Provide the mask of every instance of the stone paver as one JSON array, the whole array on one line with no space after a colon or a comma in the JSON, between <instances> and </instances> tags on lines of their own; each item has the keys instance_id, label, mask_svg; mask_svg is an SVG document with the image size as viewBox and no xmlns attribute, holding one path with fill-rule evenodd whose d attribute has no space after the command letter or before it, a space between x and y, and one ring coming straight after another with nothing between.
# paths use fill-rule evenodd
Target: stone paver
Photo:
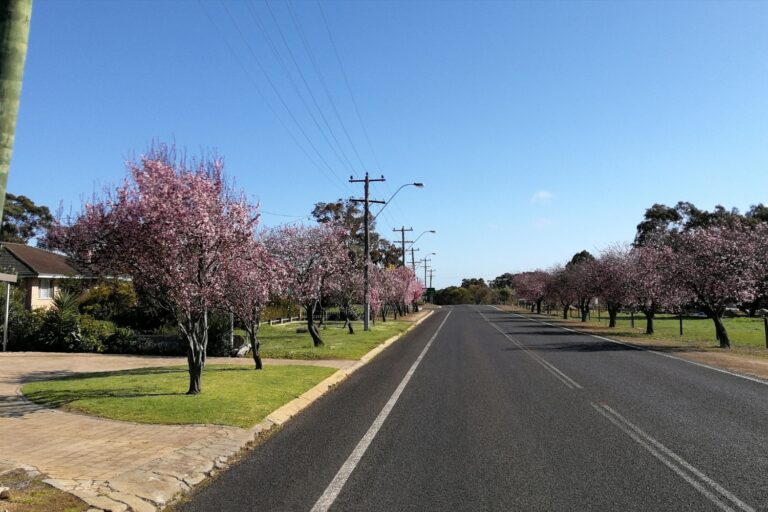
<instances>
[{"instance_id":1,"label":"stone paver","mask_svg":"<svg viewBox=\"0 0 768 512\"><path fill-rule=\"evenodd\" d=\"M163 505L175 495L202 481L215 467L224 468L227 461L272 421L253 429L207 425L147 425L103 419L41 407L26 400L18 391L23 382L79 373L186 364L186 358L127 356L95 354L26 353L0 353L0 437L3 441L0 450L0 473L21 467L31 471L39 471L51 477L48 482L60 489L73 493L95 508L105 510L146 512ZM300 364L344 369L353 366L355 361L315 361L265 360L265 365ZM253 365L252 359L209 358L209 364L234 364Z\"/></svg>"}]
</instances>

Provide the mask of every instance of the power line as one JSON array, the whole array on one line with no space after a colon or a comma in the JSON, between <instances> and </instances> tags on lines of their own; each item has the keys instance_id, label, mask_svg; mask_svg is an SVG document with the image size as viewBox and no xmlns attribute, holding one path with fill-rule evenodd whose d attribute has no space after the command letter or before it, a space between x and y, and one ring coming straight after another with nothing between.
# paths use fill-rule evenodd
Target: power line
<instances>
[{"instance_id":1,"label":"power line","mask_svg":"<svg viewBox=\"0 0 768 512\"><path fill-rule=\"evenodd\" d=\"M238 33L245 43L251 55L273 91L301 133L320 160L335 178L338 182L343 184L345 187L349 187L339 176L327 162L299 122L270 77L252 46L251 46L231 12L224 2L220 2Z\"/></svg>"},{"instance_id":2,"label":"power line","mask_svg":"<svg viewBox=\"0 0 768 512\"><path fill-rule=\"evenodd\" d=\"M233 46L229 42L223 34L223 32L219 26L213 19L206 7L204 2L200 1L200 6L211 24L219 35L219 39L223 42L254 88L264 103L272 113L280 124L285 130L296 145L313 165L322 173L327 173L323 169L299 141L294 134L288 127L272 105L269 100L261 89L258 83L239 57Z\"/></svg>"},{"instance_id":3,"label":"power line","mask_svg":"<svg viewBox=\"0 0 768 512\"><path fill-rule=\"evenodd\" d=\"M302 101L310 114L318 129L326 140L329 146L343 164L346 163L350 171L355 172L354 167L344 151L317 100L296 58L272 9L268 0L265 0L265 4L291 60L299 75L315 107L327 129L339 150L340 156L312 113L301 95Z\"/></svg>"},{"instance_id":4,"label":"power line","mask_svg":"<svg viewBox=\"0 0 768 512\"><path fill-rule=\"evenodd\" d=\"M312 64L330 104L340 125L362 168L365 169L366 167L355 144L352 139L346 126L342 119L328 87L320 67L309 44L304 32L292 6L292 2L288 0L287 5L291 18L304 47L305 51L309 57Z\"/></svg>"},{"instance_id":5,"label":"power line","mask_svg":"<svg viewBox=\"0 0 768 512\"><path fill-rule=\"evenodd\" d=\"M260 209L259 208L259 213L273 216L291 218L304 218L308 216L306 215L291 215L272 212Z\"/></svg>"},{"instance_id":6,"label":"power line","mask_svg":"<svg viewBox=\"0 0 768 512\"><path fill-rule=\"evenodd\" d=\"M369 148L372 155L378 171L381 172L382 168L363 119L361 113L346 72L345 67L342 61L323 8L320 0L316 0L329 39L343 78L358 120ZM392 192L388 182L383 185L388 195ZM398 205L395 205L395 209L399 212L401 216L405 215ZM384 215L388 218L392 215Z\"/></svg>"},{"instance_id":7,"label":"power line","mask_svg":"<svg viewBox=\"0 0 768 512\"><path fill-rule=\"evenodd\" d=\"M299 99L318 130L328 144L334 154L343 166L347 166L347 170L354 172L348 161L345 161L330 141L322 128L295 81L293 75L287 65L261 18L256 10L252 8L250 3L246 2L245 4L248 11L271 50L275 58ZM285 38L283 40L285 45Z\"/></svg>"},{"instance_id":8,"label":"power line","mask_svg":"<svg viewBox=\"0 0 768 512\"><path fill-rule=\"evenodd\" d=\"M343 76L346 87L350 95L354 109L371 152L378 171L381 172L382 168L372 144L361 115L345 70L344 66L342 62L323 9L320 0L316 0L318 6L337 61Z\"/></svg>"}]
</instances>

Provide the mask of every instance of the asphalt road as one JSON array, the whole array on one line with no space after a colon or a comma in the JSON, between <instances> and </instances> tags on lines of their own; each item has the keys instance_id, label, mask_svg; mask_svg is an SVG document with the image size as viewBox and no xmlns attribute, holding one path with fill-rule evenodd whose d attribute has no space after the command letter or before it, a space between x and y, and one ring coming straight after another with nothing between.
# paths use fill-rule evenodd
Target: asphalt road
<instances>
[{"instance_id":1,"label":"asphalt road","mask_svg":"<svg viewBox=\"0 0 768 512\"><path fill-rule=\"evenodd\" d=\"M279 432L179 508L185 511L290 511L569 510L737 511L768 510L768 385L658 354L571 331L487 306L462 306L444 308L285 426Z\"/></svg>"}]
</instances>

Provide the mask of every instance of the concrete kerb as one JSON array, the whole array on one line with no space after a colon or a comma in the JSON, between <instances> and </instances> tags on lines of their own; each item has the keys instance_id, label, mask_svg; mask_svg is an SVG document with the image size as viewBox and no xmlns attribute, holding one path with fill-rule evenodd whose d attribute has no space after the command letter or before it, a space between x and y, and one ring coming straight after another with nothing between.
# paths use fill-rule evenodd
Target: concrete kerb
<instances>
[{"instance_id":1,"label":"concrete kerb","mask_svg":"<svg viewBox=\"0 0 768 512\"><path fill-rule=\"evenodd\" d=\"M152 512L161 509L188 492L195 486L224 469L245 449L275 428L284 424L352 374L430 317L434 311L430 310L401 333L391 337L371 350L349 367L340 369L298 397L271 413L261 422L248 429L235 432L228 428L149 462L137 469L133 469L112 478L95 480L72 480L51 478L43 480L53 487L76 496L88 504L92 510L122 512ZM0 474L18 468L24 469L33 475L40 474L35 467L10 463L5 466L0 459Z\"/></svg>"},{"instance_id":2,"label":"concrete kerb","mask_svg":"<svg viewBox=\"0 0 768 512\"><path fill-rule=\"evenodd\" d=\"M434 310L430 310L417 320L404 331L389 338L362 356L358 362L346 369L340 369L332 375L298 397L270 414L265 418L274 425L281 425L310 405L322 396L330 389L370 362L375 357L431 316ZM260 424L253 428L259 428Z\"/></svg>"}]
</instances>

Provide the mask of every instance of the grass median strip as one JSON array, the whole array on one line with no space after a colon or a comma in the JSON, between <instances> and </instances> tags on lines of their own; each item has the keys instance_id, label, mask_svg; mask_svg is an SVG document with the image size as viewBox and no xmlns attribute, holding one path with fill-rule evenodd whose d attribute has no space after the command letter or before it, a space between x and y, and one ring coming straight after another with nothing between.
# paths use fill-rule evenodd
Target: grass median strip
<instances>
[{"instance_id":1,"label":"grass median strip","mask_svg":"<svg viewBox=\"0 0 768 512\"><path fill-rule=\"evenodd\" d=\"M297 328L304 328L305 324L297 323L270 326L264 325L260 332L259 339L262 344L261 355L266 358L299 359L309 360L314 359L343 359L354 360L359 359L369 351L389 338L405 331L414 322L389 320L385 322L377 321L367 332L363 330L362 322L353 322L355 334L349 334L341 322L328 322L325 329L321 329L320 333L325 345L317 348L312 346L312 339L307 332L296 333Z\"/></svg>"},{"instance_id":2,"label":"grass median strip","mask_svg":"<svg viewBox=\"0 0 768 512\"><path fill-rule=\"evenodd\" d=\"M203 393L192 397L185 394L188 384L188 375L186 367L147 368L114 372L88 374L28 383L22 387L23 394L29 399L40 404L117 420L154 424L218 424L247 428L256 424L273 411L297 397L334 373L336 369L311 366L268 366L259 372L244 366L212 365L205 368L203 376Z\"/></svg>"}]
</instances>

